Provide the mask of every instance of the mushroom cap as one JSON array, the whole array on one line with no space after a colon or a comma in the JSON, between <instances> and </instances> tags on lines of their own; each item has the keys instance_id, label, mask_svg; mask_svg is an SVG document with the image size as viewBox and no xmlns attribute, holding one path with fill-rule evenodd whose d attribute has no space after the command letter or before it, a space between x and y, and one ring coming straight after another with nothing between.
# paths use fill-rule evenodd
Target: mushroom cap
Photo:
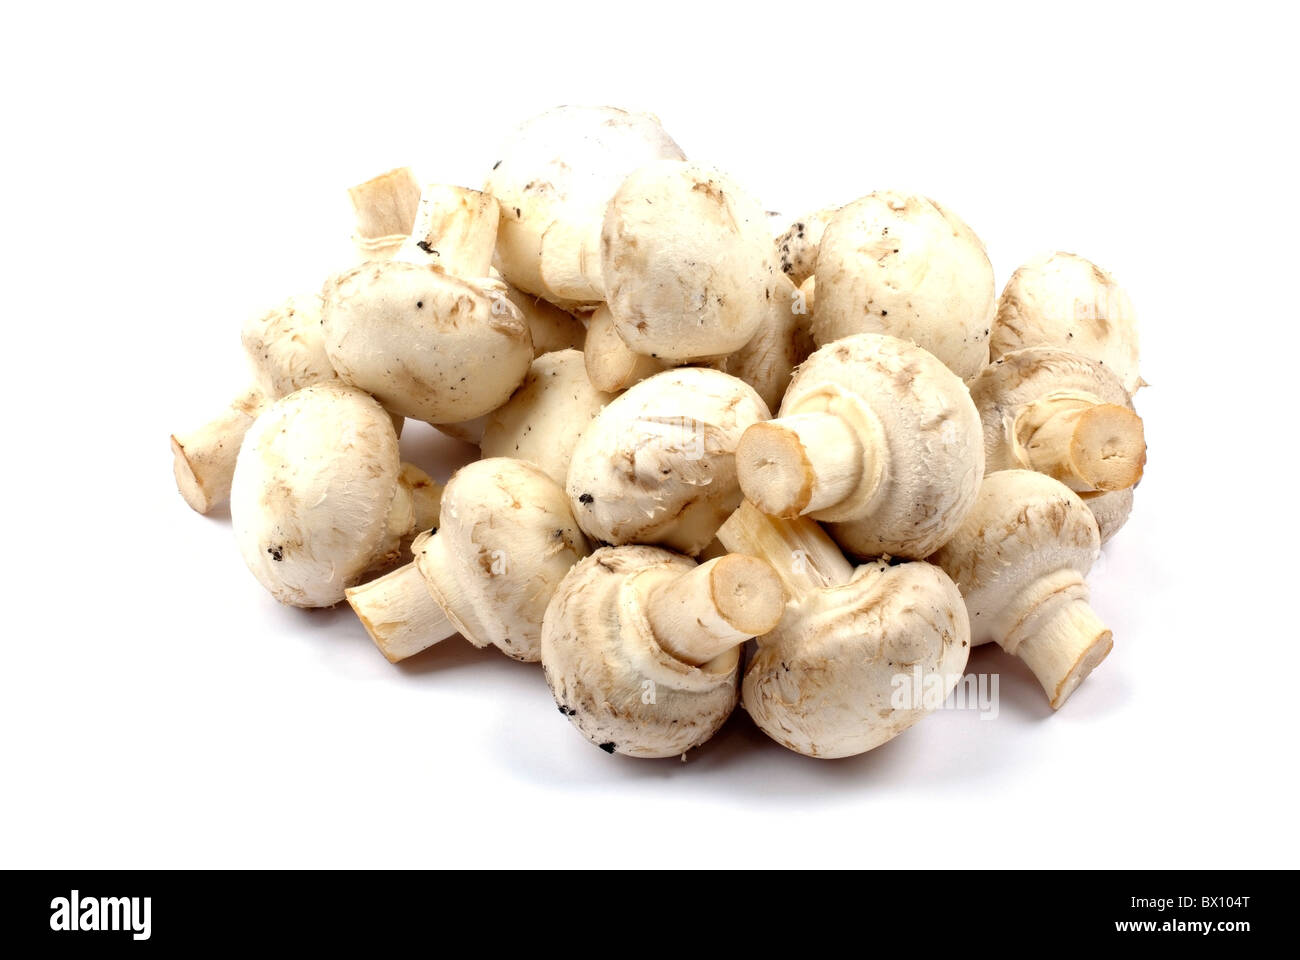
<instances>
[{"instance_id":1,"label":"mushroom cap","mask_svg":"<svg viewBox=\"0 0 1300 960\"><path fill-rule=\"evenodd\" d=\"M797 287L808 278L814 275L820 243L827 225L840 208L824 208L809 213L792 223L777 239L781 268Z\"/></svg>"},{"instance_id":2,"label":"mushroom cap","mask_svg":"<svg viewBox=\"0 0 1300 960\"><path fill-rule=\"evenodd\" d=\"M512 457L534 463L561 486L566 482L571 455L583 432L604 406L614 399L614 395L596 390L587 377L584 355L580 350L568 349L542 355L534 360L523 382L506 403L488 416L479 446L484 457Z\"/></svg>"},{"instance_id":3,"label":"mushroom cap","mask_svg":"<svg viewBox=\"0 0 1300 960\"><path fill-rule=\"evenodd\" d=\"M983 422L986 473L1029 467L1029 461L1015 430L1016 419L1023 409L1036 401L1050 399L1080 399L1099 404L1111 404L1133 409L1129 393L1113 371L1097 362L1070 351L1048 347L1033 347L1007 353L982 370L970 383L970 393Z\"/></svg>"},{"instance_id":4,"label":"mushroom cap","mask_svg":"<svg viewBox=\"0 0 1300 960\"><path fill-rule=\"evenodd\" d=\"M775 282L781 271L762 208L728 177L714 168L676 160L661 160L639 168L625 179L606 208L601 238L601 263L607 302L620 338L637 353L681 362L723 356L742 347L756 334L768 305L777 293Z\"/></svg>"},{"instance_id":5,"label":"mushroom cap","mask_svg":"<svg viewBox=\"0 0 1300 960\"><path fill-rule=\"evenodd\" d=\"M1079 255L1061 252L1036 257L1015 271L1002 292L990 342L992 359L1025 347L1048 346L1069 350L1099 362L1114 372L1131 395L1142 383L1138 372L1139 348L1136 315L1130 298L1109 273Z\"/></svg>"},{"instance_id":6,"label":"mushroom cap","mask_svg":"<svg viewBox=\"0 0 1300 960\"><path fill-rule=\"evenodd\" d=\"M392 261L364 263L338 276L327 288L322 319L329 359L341 379L374 395L386 407L399 414L437 424L467 421L487 413L504 403L523 378L533 357L530 332L518 309L506 298L504 284L490 280L463 280L444 274L432 266Z\"/></svg>"},{"instance_id":7,"label":"mushroom cap","mask_svg":"<svg viewBox=\"0 0 1300 960\"><path fill-rule=\"evenodd\" d=\"M938 357L963 379L972 377L988 362L988 340L996 305L994 273L983 244L971 229L954 214L923 196L886 191L873 193L841 208L827 225L819 247L816 271L817 301L812 330L815 341L820 346L855 333L876 331L913 341Z\"/></svg>"},{"instance_id":8,"label":"mushroom cap","mask_svg":"<svg viewBox=\"0 0 1300 960\"><path fill-rule=\"evenodd\" d=\"M566 486L574 513L585 532L594 539L613 544L658 543L694 556L706 546L742 499L733 456L741 435L750 424L769 418L769 410L755 391L739 379L709 368L674 368L639 382L608 404L585 431L573 451Z\"/></svg>"},{"instance_id":9,"label":"mushroom cap","mask_svg":"<svg viewBox=\"0 0 1300 960\"><path fill-rule=\"evenodd\" d=\"M889 455L866 515L828 523L828 531L843 548L861 557L890 556L923 558L950 537L974 502L984 470L983 433L979 417L964 383L935 357L913 343L882 334L857 334L821 347L795 372L780 409L780 416L822 410L837 389L857 396L881 424ZM830 520L829 510L810 514L815 519Z\"/></svg>"},{"instance_id":10,"label":"mushroom cap","mask_svg":"<svg viewBox=\"0 0 1300 960\"><path fill-rule=\"evenodd\" d=\"M390 554L397 556L398 534L389 529L388 516L398 490L400 463L397 438L390 415L371 396L334 380L306 387L273 403L258 417L245 436L234 471L230 504L232 524L240 552L253 575L281 602L302 607L330 606L343 600L344 591Z\"/></svg>"},{"instance_id":11,"label":"mushroom cap","mask_svg":"<svg viewBox=\"0 0 1300 960\"><path fill-rule=\"evenodd\" d=\"M667 757L682 754L708 740L731 714L737 699L738 646L698 668L677 659L659 647L645 611L652 589L689 573L696 565L690 559L660 548L633 545L601 548L572 568L554 593L544 619L540 652L546 678L559 709L589 740L606 751L641 757Z\"/></svg>"},{"instance_id":12,"label":"mushroom cap","mask_svg":"<svg viewBox=\"0 0 1300 960\"><path fill-rule=\"evenodd\" d=\"M242 344L251 366L255 382L268 397L277 398L316 383L334 379L335 373L325 348L321 322L322 299L319 293L291 297L267 312L248 318L241 331Z\"/></svg>"},{"instance_id":13,"label":"mushroom cap","mask_svg":"<svg viewBox=\"0 0 1300 960\"><path fill-rule=\"evenodd\" d=\"M496 197L502 206L495 257L497 269L513 285L567 309L594 304L604 297L585 277L598 268L600 230L607 203L627 175L641 165L660 158L683 159L683 153L654 116L609 107L563 106L546 111L521 124L504 146L483 189Z\"/></svg>"},{"instance_id":14,"label":"mushroom cap","mask_svg":"<svg viewBox=\"0 0 1300 960\"><path fill-rule=\"evenodd\" d=\"M795 369L809 356L813 349L806 296L801 302L794 285L788 278L778 275L774 281L772 298L765 303L760 328L743 347L711 364L717 369L743 380L755 389L771 410L780 404Z\"/></svg>"},{"instance_id":15,"label":"mushroom cap","mask_svg":"<svg viewBox=\"0 0 1300 960\"><path fill-rule=\"evenodd\" d=\"M955 580L965 599L972 626L972 642L979 644L994 639L991 632L997 614L1023 589L1050 574L1069 569L1085 577L1099 552L1100 541L1097 523L1081 498L1065 485L1041 473L1017 469L990 473L983 480L975 503L957 532L930 558Z\"/></svg>"},{"instance_id":16,"label":"mushroom cap","mask_svg":"<svg viewBox=\"0 0 1300 960\"><path fill-rule=\"evenodd\" d=\"M1098 525L1101 545L1105 544L1125 525L1131 513L1134 499L1134 487L1099 493L1091 493L1079 494L1093 515Z\"/></svg>"},{"instance_id":17,"label":"mushroom cap","mask_svg":"<svg viewBox=\"0 0 1300 960\"><path fill-rule=\"evenodd\" d=\"M479 648L491 644L516 660L538 661L542 619L551 596L571 566L588 553L588 543L574 520L563 489L535 465L510 458L491 458L474 462L458 470L447 484L442 496L440 526L435 535L422 534L411 547L431 594L464 637Z\"/></svg>"},{"instance_id":18,"label":"mushroom cap","mask_svg":"<svg viewBox=\"0 0 1300 960\"><path fill-rule=\"evenodd\" d=\"M969 651L970 626L961 595L950 578L934 565L919 561L892 566L881 560L859 567L847 584L818 591L797 607L791 607L776 629L758 639L758 648L745 673L742 690L745 709L760 728L783 745L802 754L822 759L861 754L893 738L940 704L962 676ZM923 687L903 705L893 703L900 676L912 677L919 666ZM923 702L920 697L929 676L941 675L942 693L935 702Z\"/></svg>"}]
</instances>

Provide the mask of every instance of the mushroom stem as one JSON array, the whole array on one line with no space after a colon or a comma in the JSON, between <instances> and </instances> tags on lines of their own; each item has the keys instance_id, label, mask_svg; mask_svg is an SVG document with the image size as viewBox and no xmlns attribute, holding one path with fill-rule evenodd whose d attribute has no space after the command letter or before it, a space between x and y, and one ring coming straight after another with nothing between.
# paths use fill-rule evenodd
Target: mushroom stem
<instances>
[{"instance_id":1,"label":"mushroom stem","mask_svg":"<svg viewBox=\"0 0 1300 960\"><path fill-rule=\"evenodd\" d=\"M422 192L409 237L397 255L398 259L419 263L430 263L450 275L463 278L488 277L499 224L499 205L494 197L476 190L441 184L431 184Z\"/></svg>"},{"instance_id":2,"label":"mushroom stem","mask_svg":"<svg viewBox=\"0 0 1300 960\"><path fill-rule=\"evenodd\" d=\"M389 528L401 541L423 531L434 529L439 525L440 509L443 487L431 478L421 469L409 463L403 463L399 474L397 491L389 515Z\"/></svg>"},{"instance_id":3,"label":"mushroom stem","mask_svg":"<svg viewBox=\"0 0 1300 960\"><path fill-rule=\"evenodd\" d=\"M412 231L421 196L420 185L409 167L399 167L349 189L355 220L354 242L363 260L378 260L389 259L395 254Z\"/></svg>"},{"instance_id":4,"label":"mushroom stem","mask_svg":"<svg viewBox=\"0 0 1300 960\"><path fill-rule=\"evenodd\" d=\"M1142 421L1131 409L1115 404L1099 404L1077 399L1054 398L1042 400L1028 406L1017 420L1016 431L1032 469L1053 477L1078 492L1114 491L1131 487L1141 478L1146 457L1146 451Z\"/></svg>"},{"instance_id":5,"label":"mushroom stem","mask_svg":"<svg viewBox=\"0 0 1300 960\"><path fill-rule=\"evenodd\" d=\"M1059 709L1078 686L1109 653L1113 647L1112 633L1099 619L1088 603L1088 588L1078 571L1068 569L1042 578L1022 591L1003 615L1004 621L1015 625L999 643L1004 650L1019 657L1030 667L1048 696L1053 709Z\"/></svg>"},{"instance_id":6,"label":"mushroom stem","mask_svg":"<svg viewBox=\"0 0 1300 960\"><path fill-rule=\"evenodd\" d=\"M616 393L664 369L669 365L652 357L636 353L618 335L608 308L602 305L589 317L584 349L584 357L588 378L593 387L603 392Z\"/></svg>"},{"instance_id":7,"label":"mushroom stem","mask_svg":"<svg viewBox=\"0 0 1300 960\"><path fill-rule=\"evenodd\" d=\"M196 429L170 438L175 479L179 490L188 505L197 512L205 514L215 506L228 499L236 460L245 434L268 401L265 395L257 388L251 388L234 400L220 416Z\"/></svg>"},{"instance_id":8,"label":"mushroom stem","mask_svg":"<svg viewBox=\"0 0 1300 960\"><path fill-rule=\"evenodd\" d=\"M652 592L647 602L647 616L658 645L679 660L695 666L701 666L752 637L767 633L780 621L786 603L781 581L770 565L752 556L731 554L704 563L676 580L661 584Z\"/></svg>"},{"instance_id":9,"label":"mushroom stem","mask_svg":"<svg viewBox=\"0 0 1300 960\"><path fill-rule=\"evenodd\" d=\"M455 634L457 630L427 589L424 578L415 564L410 563L365 584L345 590L346 599L379 649L390 662L397 662L413 655Z\"/></svg>"},{"instance_id":10,"label":"mushroom stem","mask_svg":"<svg viewBox=\"0 0 1300 960\"><path fill-rule=\"evenodd\" d=\"M740 485L747 498L765 513L776 517L791 518L832 507L848 498L857 487L863 475L864 453L862 444L850 425L838 415L817 412L797 414L755 424L747 429L736 450L736 462Z\"/></svg>"},{"instance_id":11,"label":"mushroom stem","mask_svg":"<svg viewBox=\"0 0 1300 960\"><path fill-rule=\"evenodd\" d=\"M801 602L824 588L843 585L853 577L853 567L832 540L817 523L807 518L781 519L766 515L749 502L744 502L717 531L717 538L728 550L753 556L767 561L782 581L788 600Z\"/></svg>"}]
</instances>

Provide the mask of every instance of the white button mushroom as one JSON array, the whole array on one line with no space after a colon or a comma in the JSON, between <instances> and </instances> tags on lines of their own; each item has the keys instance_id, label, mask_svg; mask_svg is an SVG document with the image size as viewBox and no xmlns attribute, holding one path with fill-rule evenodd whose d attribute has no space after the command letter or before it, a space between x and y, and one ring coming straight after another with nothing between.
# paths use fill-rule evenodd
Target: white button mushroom
<instances>
[{"instance_id":1,"label":"white button mushroom","mask_svg":"<svg viewBox=\"0 0 1300 960\"><path fill-rule=\"evenodd\" d=\"M782 269L796 286L802 285L806 279L814 275L821 240L827 226L839 208L822 208L799 218L777 237L777 245Z\"/></svg>"},{"instance_id":2,"label":"white button mushroom","mask_svg":"<svg viewBox=\"0 0 1300 960\"><path fill-rule=\"evenodd\" d=\"M854 569L822 529L810 519L780 520L765 516L747 502L718 530L719 540L729 549L766 560L781 578L789 603L778 626L758 638L758 649L745 672L742 697L747 713L765 733L788 748L810 757L833 758L861 754L891 739L940 706L962 677L969 651L970 627L961 596L950 578L934 565L918 561L891 566L882 559Z\"/></svg>"},{"instance_id":3,"label":"white button mushroom","mask_svg":"<svg viewBox=\"0 0 1300 960\"><path fill-rule=\"evenodd\" d=\"M781 618L784 602L780 582L767 564L750 556L730 555L696 566L692 560L660 548L634 545L602 548L572 568L556 591L545 614L541 645L542 668L559 709L589 740L607 752L639 757L677 757L709 739L734 710L740 643L767 630Z\"/></svg>"},{"instance_id":4,"label":"white button mushroom","mask_svg":"<svg viewBox=\"0 0 1300 960\"><path fill-rule=\"evenodd\" d=\"M990 344L991 355L994 360L1013 350L1035 346L1050 346L1078 353L1104 364L1114 372L1131 395L1142 383L1138 370L1139 344L1136 315L1129 296L1106 271L1080 256L1060 252L1035 258L1015 271L1001 294Z\"/></svg>"},{"instance_id":5,"label":"white button mushroom","mask_svg":"<svg viewBox=\"0 0 1300 960\"><path fill-rule=\"evenodd\" d=\"M389 410L434 424L460 422L477 418L503 404L523 379L533 355L529 330L517 308L506 298L503 284L489 279L458 279L429 266L391 260L363 264L341 274L327 287L323 315L326 349L339 378L376 396Z\"/></svg>"},{"instance_id":6,"label":"white button mushroom","mask_svg":"<svg viewBox=\"0 0 1300 960\"><path fill-rule=\"evenodd\" d=\"M496 252L497 267L511 284L567 309L594 305L604 298L601 276L600 231L607 203L627 175L644 164L662 158L683 159L682 152L653 116L607 107L562 106L548 111L522 124L507 143L486 180L485 190L497 197L502 209Z\"/></svg>"},{"instance_id":7,"label":"white button mushroom","mask_svg":"<svg viewBox=\"0 0 1300 960\"><path fill-rule=\"evenodd\" d=\"M769 515L787 518L803 515L832 523L831 534L845 549L865 558L884 554L923 559L951 535L973 503L984 468L983 435L979 416L962 381L934 357L913 343L878 334L858 334L821 347L796 371L776 419L749 427L740 441L734 458L744 496Z\"/></svg>"},{"instance_id":8,"label":"white button mushroom","mask_svg":"<svg viewBox=\"0 0 1300 960\"><path fill-rule=\"evenodd\" d=\"M584 433L573 452L566 485L578 522L591 538L611 544L643 543L664 545L690 555L700 552L713 538L717 528L742 499L733 454L745 428L770 416L767 407L754 390L738 379L709 368L677 368L641 381L606 406Z\"/></svg>"},{"instance_id":9,"label":"white button mushroom","mask_svg":"<svg viewBox=\"0 0 1300 960\"><path fill-rule=\"evenodd\" d=\"M981 486L977 501L956 534L932 557L960 586L969 613L974 644L995 641L1005 650L1025 661L1046 691L1053 709L1058 708L1112 649L1112 635L1088 605L1089 591L1084 579L1098 553L1100 544L1097 523L1077 494L1050 477L1023 469L989 473Z\"/></svg>"},{"instance_id":10,"label":"white button mushroom","mask_svg":"<svg viewBox=\"0 0 1300 960\"><path fill-rule=\"evenodd\" d=\"M777 295L776 278L782 275L762 208L722 172L691 163L665 160L645 165L628 176L608 203L601 235L601 260L606 300L618 334L635 353L681 362L721 357L743 347L757 332L772 298Z\"/></svg>"},{"instance_id":11,"label":"white button mushroom","mask_svg":"<svg viewBox=\"0 0 1300 960\"><path fill-rule=\"evenodd\" d=\"M587 376L583 354L575 349L546 354L534 360L524 381L507 403L487 416L480 446L483 457L512 457L534 463L561 485L565 483L573 450L587 426L615 396L593 388Z\"/></svg>"},{"instance_id":12,"label":"white button mushroom","mask_svg":"<svg viewBox=\"0 0 1300 960\"><path fill-rule=\"evenodd\" d=\"M1132 487L1141 477L1146 455L1143 426L1122 383L1107 367L1073 352L1038 346L1008 353L981 372L970 384L970 391L984 424L986 472L1017 468L1032 469L1054 477L1079 493L1112 491Z\"/></svg>"},{"instance_id":13,"label":"white button mushroom","mask_svg":"<svg viewBox=\"0 0 1300 960\"><path fill-rule=\"evenodd\" d=\"M467 465L450 478L443 495L440 529L417 537L412 548L415 561L380 578L347 591L347 599L379 649L393 663L410 656L458 632L478 648L493 645L513 659L538 661L542 618L552 594L570 567L588 553L588 545L573 517L562 488L534 465L515 459L490 458Z\"/></svg>"},{"instance_id":14,"label":"white button mushroom","mask_svg":"<svg viewBox=\"0 0 1300 960\"><path fill-rule=\"evenodd\" d=\"M240 337L255 385L235 399L223 414L195 430L172 436L173 467L178 488L189 505L202 514L228 499L236 457L245 433L257 415L273 400L312 384L336 377L325 350L320 321L321 297L315 293L288 299L270 310L253 316L244 324Z\"/></svg>"},{"instance_id":15,"label":"white button mushroom","mask_svg":"<svg viewBox=\"0 0 1300 960\"><path fill-rule=\"evenodd\" d=\"M830 221L820 242L815 273L818 299L812 332L818 347L860 331L885 333L915 342L939 358L964 380L974 376L989 361L988 340L997 302L993 269L984 247L972 230L954 214L923 196L878 191L841 208Z\"/></svg>"},{"instance_id":16,"label":"white button mushroom","mask_svg":"<svg viewBox=\"0 0 1300 960\"><path fill-rule=\"evenodd\" d=\"M247 431L236 465L231 488L231 518L238 546L252 574L282 603L305 607L331 606L344 598L344 591L367 573L399 557L402 547L419 530L436 524L441 489L418 468L400 463L397 436L388 413L372 398L335 380L298 390L270 405Z\"/></svg>"},{"instance_id":17,"label":"white button mushroom","mask_svg":"<svg viewBox=\"0 0 1300 960\"><path fill-rule=\"evenodd\" d=\"M410 168L401 166L348 189L353 210L355 226L353 240L360 261L386 260L394 256L407 240L414 224L421 194L419 182Z\"/></svg>"}]
</instances>

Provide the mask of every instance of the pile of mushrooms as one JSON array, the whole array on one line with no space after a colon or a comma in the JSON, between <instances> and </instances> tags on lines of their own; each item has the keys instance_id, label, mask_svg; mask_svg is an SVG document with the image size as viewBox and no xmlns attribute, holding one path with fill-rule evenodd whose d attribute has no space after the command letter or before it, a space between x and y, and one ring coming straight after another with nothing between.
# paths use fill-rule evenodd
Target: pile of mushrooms
<instances>
[{"instance_id":1,"label":"pile of mushrooms","mask_svg":"<svg viewBox=\"0 0 1300 960\"><path fill-rule=\"evenodd\" d=\"M235 538L248 569L278 602L304 608L350 604L358 632L396 663L454 636L540 666L561 715L607 754L683 758L719 730L738 705L773 741L811 758L856 756L889 741L939 707L962 680L972 644L994 643L1041 684L1051 709L1059 709L1110 652L1114 637L1091 606L1086 578L1101 548L1127 521L1146 460L1134 306L1110 274L1079 255L1052 252L1016 268L999 297L986 247L958 215L925 196L882 189L780 224L728 174L687 157L654 116L607 107L558 107L524 123L506 141L480 189L422 181L404 166L350 188L354 261L242 325L250 383L214 421L170 437L176 486L200 514L228 500ZM480 457L441 483L399 457L399 431L409 417L479 447ZM928 693L899 698L900 676Z\"/></svg>"}]
</instances>

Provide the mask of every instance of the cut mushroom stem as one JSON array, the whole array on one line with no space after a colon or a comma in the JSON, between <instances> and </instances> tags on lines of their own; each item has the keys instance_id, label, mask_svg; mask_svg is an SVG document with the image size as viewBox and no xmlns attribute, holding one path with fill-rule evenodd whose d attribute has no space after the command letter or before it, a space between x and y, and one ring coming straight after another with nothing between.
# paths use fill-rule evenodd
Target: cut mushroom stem
<instances>
[{"instance_id":1,"label":"cut mushroom stem","mask_svg":"<svg viewBox=\"0 0 1300 960\"><path fill-rule=\"evenodd\" d=\"M732 554L704 563L675 581L663 583L654 590L647 603L647 614L651 628L661 647L678 659L695 666L701 666L750 638L770 631L781 619L785 602L781 581L770 565L752 556Z\"/></svg>"},{"instance_id":2,"label":"cut mushroom stem","mask_svg":"<svg viewBox=\"0 0 1300 960\"><path fill-rule=\"evenodd\" d=\"M1032 469L1053 477L1078 492L1106 492L1132 487L1142 476L1146 449L1142 421L1132 409L1115 404L1097 404L1082 400L1057 398L1029 404L1018 419L1017 432Z\"/></svg>"},{"instance_id":3,"label":"cut mushroom stem","mask_svg":"<svg viewBox=\"0 0 1300 960\"><path fill-rule=\"evenodd\" d=\"M188 505L198 513L205 514L229 497L232 477L243 437L268 401L260 390L251 388L242 394L217 418L194 430L170 437L174 473L178 488Z\"/></svg>"},{"instance_id":4,"label":"cut mushroom stem","mask_svg":"<svg viewBox=\"0 0 1300 960\"><path fill-rule=\"evenodd\" d=\"M853 575L853 567L834 542L817 523L807 518L781 519L764 514L750 502L744 502L718 530L717 538L728 551L762 559L773 569L784 587L784 594L798 604L819 591L848 583Z\"/></svg>"},{"instance_id":5,"label":"cut mushroom stem","mask_svg":"<svg viewBox=\"0 0 1300 960\"><path fill-rule=\"evenodd\" d=\"M346 595L348 602L383 655L391 662L401 661L455 634L458 628L447 618L442 608L427 590L423 576L413 562L363 585L349 589Z\"/></svg>"},{"instance_id":6,"label":"cut mushroom stem","mask_svg":"<svg viewBox=\"0 0 1300 960\"><path fill-rule=\"evenodd\" d=\"M431 184L423 191L409 236L395 258L417 263L429 263L453 276L470 279L489 275L499 222L499 204L493 196L476 190L443 184Z\"/></svg>"},{"instance_id":7,"label":"cut mushroom stem","mask_svg":"<svg viewBox=\"0 0 1300 960\"><path fill-rule=\"evenodd\" d=\"M851 426L840 417L827 413L807 413L793 415L751 426L742 437L736 453L737 467L742 488L748 498L771 516L790 518L832 507L848 498L861 482L864 466L864 445Z\"/></svg>"},{"instance_id":8,"label":"cut mushroom stem","mask_svg":"<svg viewBox=\"0 0 1300 960\"><path fill-rule=\"evenodd\" d=\"M1031 669L1047 694L1053 709L1059 709L1075 689L1110 652L1113 645L1112 631L1105 627L1088 603L1089 593L1082 576L1073 570L1063 570L1028 585L1002 616L1018 624L1002 642L1003 649L1023 660Z\"/></svg>"},{"instance_id":9,"label":"cut mushroom stem","mask_svg":"<svg viewBox=\"0 0 1300 960\"><path fill-rule=\"evenodd\" d=\"M354 243L362 260L384 260L394 256L412 231L421 197L420 186L411 168L401 167L380 175L349 189L355 220Z\"/></svg>"}]
</instances>

